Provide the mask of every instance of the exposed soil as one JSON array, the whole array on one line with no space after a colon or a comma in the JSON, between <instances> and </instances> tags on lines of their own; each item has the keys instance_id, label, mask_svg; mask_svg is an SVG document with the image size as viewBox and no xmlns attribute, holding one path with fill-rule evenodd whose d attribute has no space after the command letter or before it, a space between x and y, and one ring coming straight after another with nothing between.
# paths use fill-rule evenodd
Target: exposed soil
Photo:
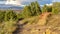
<instances>
[{"instance_id":1,"label":"exposed soil","mask_svg":"<svg viewBox=\"0 0 60 34\"><path fill-rule=\"evenodd\" d=\"M12 33L15 34L60 34L60 30L58 28L60 27L55 27L55 28L52 26L47 26L46 23L48 16L52 14L50 13L45 13L41 15L40 14L40 18L37 23L33 24L28 24L30 23L26 22L22 24L21 25L19 21L17 25L18 27L15 32Z\"/></svg>"}]
</instances>

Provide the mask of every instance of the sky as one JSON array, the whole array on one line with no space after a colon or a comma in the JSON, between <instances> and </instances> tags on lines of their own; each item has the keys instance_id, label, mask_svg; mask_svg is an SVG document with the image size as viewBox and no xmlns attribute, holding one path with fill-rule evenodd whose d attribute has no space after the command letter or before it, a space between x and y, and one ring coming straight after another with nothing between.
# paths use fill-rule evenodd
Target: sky
<instances>
[{"instance_id":1,"label":"sky","mask_svg":"<svg viewBox=\"0 0 60 34\"><path fill-rule=\"evenodd\" d=\"M60 0L36 0L38 1L40 5L49 4L53 3L54 2L60 2ZM25 5L30 3L34 1L37 1L35 0L21 0L19 1L21 5ZM6 0L0 0L0 4L6 4Z\"/></svg>"}]
</instances>

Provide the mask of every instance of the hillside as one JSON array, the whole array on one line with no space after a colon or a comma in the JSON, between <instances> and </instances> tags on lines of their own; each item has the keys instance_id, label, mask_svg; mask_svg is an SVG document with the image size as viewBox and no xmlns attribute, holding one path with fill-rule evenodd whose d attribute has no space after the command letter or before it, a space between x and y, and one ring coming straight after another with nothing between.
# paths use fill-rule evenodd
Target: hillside
<instances>
[{"instance_id":1,"label":"hillside","mask_svg":"<svg viewBox=\"0 0 60 34\"><path fill-rule=\"evenodd\" d=\"M59 27L60 23L59 19L60 21L60 16L58 15L53 15L50 13L44 13L43 16L35 16L31 18L26 19L19 21L18 25L19 25L17 30L16 31L18 32L13 33L15 34L15 33L18 34L60 34L60 25Z\"/></svg>"},{"instance_id":2,"label":"hillside","mask_svg":"<svg viewBox=\"0 0 60 34\"><path fill-rule=\"evenodd\" d=\"M36 0L35 2L31 2L30 4L25 6L23 9L24 10L20 10L20 7L20 6L6 5L2 5L0 6L1 8L6 9L6 8L9 10L1 10L0 8L0 34L60 34L60 3L58 2L53 3L53 5L49 6L45 5L41 8L38 2ZM13 11L13 7L15 9L16 9L15 11L14 9ZM19 10L17 10L16 8L18 8ZM3 7L1 7L1 6L2 6Z\"/></svg>"}]
</instances>

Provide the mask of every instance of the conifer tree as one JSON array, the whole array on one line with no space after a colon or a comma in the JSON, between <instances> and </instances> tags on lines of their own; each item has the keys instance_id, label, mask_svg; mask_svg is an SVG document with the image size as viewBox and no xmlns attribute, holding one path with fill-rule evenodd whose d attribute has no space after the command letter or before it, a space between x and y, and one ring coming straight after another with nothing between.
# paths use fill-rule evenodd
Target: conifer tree
<instances>
[{"instance_id":1,"label":"conifer tree","mask_svg":"<svg viewBox=\"0 0 60 34\"><path fill-rule=\"evenodd\" d=\"M45 6L42 8L42 13L47 12L47 5L43 5Z\"/></svg>"},{"instance_id":2,"label":"conifer tree","mask_svg":"<svg viewBox=\"0 0 60 34\"><path fill-rule=\"evenodd\" d=\"M37 1L35 2L30 2L32 3L24 7L22 14L24 17L28 17L38 15L41 13L41 9L40 6Z\"/></svg>"},{"instance_id":3,"label":"conifer tree","mask_svg":"<svg viewBox=\"0 0 60 34\"><path fill-rule=\"evenodd\" d=\"M36 0L35 2L35 9L38 16L41 12L41 9L39 4Z\"/></svg>"},{"instance_id":4,"label":"conifer tree","mask_svg":"<svg viewBox=\"0 0 60 34\"><path fill-rule=\"evenodd\" d=\"M54 2L52 8L52 13L54 14L56 14L60 13L60 2Z\"/></svg>"}]
</instances>

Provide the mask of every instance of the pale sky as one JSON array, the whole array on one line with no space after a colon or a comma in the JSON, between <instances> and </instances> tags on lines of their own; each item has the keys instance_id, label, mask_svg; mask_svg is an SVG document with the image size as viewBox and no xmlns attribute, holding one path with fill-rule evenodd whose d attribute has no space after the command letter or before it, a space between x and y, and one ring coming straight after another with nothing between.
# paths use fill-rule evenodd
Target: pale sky
<instances>
[{"instance_id":1,"label":"pale sky","mask_svg":"<svg viewBox=\"0 0 60 34\"><path fill-rule=\"evenodd\" d=\"M37 0L39 3L39 4L43 5L44 4L49 4L53 2L60 2L60 0ZM36 1L34 0L20 0L20 4L24 4L22 5L26 4L29 4L31 2ZM6 2L6 0L0 0L0 4L5 4Z\"/></svg>"}]
</instances>

